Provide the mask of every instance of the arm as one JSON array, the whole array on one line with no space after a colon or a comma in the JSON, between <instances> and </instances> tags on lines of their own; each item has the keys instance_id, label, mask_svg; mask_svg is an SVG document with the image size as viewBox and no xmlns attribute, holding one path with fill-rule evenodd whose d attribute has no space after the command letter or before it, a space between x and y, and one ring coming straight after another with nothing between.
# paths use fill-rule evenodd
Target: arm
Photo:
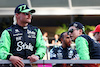
<instances>
[{"instance_id":1,"label":"arm","mask_svg":"<svg viewBox=\"0 0 100 67\"><path fill-rule=\"evenodd\" d=\"M0 59L7 59L8 54L9 55L13 55L10 53L9 54L10 50L11 40L9 32L6 30L4 30L1 36L0 43Z\"/></svg>"},{"instance_id":2,"label":"arm","mask_svg":"<svg viewBox=\"0 0 100 67\"><path fill-rule=\"evenodd\" d=\"M77 53L79 54L79 58L82 60L90 60L89 51L88 42L85 38L81 37L78 37L75 41Z\"/></svg>"},{"instance_id":3,"label":"arm","mask_svg":"<svg viewBox=\"0 0 100 67\"><path fill-rule=\"evenodd\" d=\"M75 60L79 60L79 55L78 55L76 50L73 49L73 57L70 59Z\"/></svg>"},{"instance_id":4,"label":"arm","mask_svg":"<svg viewBox=\"0 0 100 67\"><path fill-rule=\"evenodd\" d=\"M36 47L37 49L35 55L38 55L40 58L41 60L43 58L46 52L45 40L44 42L44 40L41 32L40 29L38 29L37 34L36 43Z\"/></svg>"},{"instance_id":5,"label":"arm","mask_svg":"<svg viewBox=\"0 0 100 67\"><path fill-rule=\"evenodd\" d=\"M20 66L24 67L24 64L21 60L23 59L17 56L13 56L12 52L11 54L10 52L11 40L9 32L6 30L4 30L1 36L0 43L0 59L4 59L3 60L7 59L11 61L15 67Z\"/></svg>"}]
</instances>

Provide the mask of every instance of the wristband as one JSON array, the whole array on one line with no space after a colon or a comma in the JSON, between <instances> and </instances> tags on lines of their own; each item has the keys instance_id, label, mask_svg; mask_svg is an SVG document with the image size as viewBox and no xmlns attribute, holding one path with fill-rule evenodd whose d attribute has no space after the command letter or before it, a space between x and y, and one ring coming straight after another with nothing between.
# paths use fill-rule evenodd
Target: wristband
<instances>
[{"instance_id":1,"label":"wristband","mask_svg":"<svg viewBox=\"0 0 100 67\"><path fill-rule=\"evenodd\" d=\"M7 57L8 61L9 59L11 56L12 55L8 55Z\"/></svg>"}]
</instances>

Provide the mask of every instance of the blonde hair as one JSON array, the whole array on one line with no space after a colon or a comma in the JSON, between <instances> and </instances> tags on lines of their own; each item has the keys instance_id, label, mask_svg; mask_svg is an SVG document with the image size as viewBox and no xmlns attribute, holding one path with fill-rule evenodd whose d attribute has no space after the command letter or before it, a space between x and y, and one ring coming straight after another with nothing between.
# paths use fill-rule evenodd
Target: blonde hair
<instances>
[{"instance_id":1,"label":"blonde hair","mask_svg":"<svg viewBox=\"0 0 100 67\"><path fill-rule=\"evenodd\" d=\"M13 23L15 26L17 22L16 18L16 15L14 15L13 19Z\"/></svg>"}]
</instances>

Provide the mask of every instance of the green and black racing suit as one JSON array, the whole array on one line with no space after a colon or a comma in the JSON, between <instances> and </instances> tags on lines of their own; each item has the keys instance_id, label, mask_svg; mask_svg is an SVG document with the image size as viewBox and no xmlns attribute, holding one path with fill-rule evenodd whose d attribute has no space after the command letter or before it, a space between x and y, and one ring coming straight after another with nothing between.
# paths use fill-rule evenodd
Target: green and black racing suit
<instances>
[{"instance_id":1,"label":"green and black racing suit","mask_svg":"<svg viewBox=\"0 0 100 67\"><path fill-rule=\"evenodd\" d=\"M42 34L39 28L35 27L36 26L29 25L25 27L22 27L16 24L17 25L13 25L8 28L4 30L1 36L0 43L0 59L7 59L9 55L12 56L10 55L18 56L24 59L27 59L27 57L32 55L33 54L38 55L40 58L41 59L43 58L46 52L46 48L45 43L42 37Z\"/></svg>"}]
</instances>

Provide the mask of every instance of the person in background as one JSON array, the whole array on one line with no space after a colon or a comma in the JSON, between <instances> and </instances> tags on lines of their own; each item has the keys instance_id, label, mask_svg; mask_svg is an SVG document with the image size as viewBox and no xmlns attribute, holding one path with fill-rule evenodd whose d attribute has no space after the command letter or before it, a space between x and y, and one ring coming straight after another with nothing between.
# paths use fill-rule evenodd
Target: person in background
<instances>
[{"instance_id":1,"label":"person in background","mask_svg":"<svg viewBox=\"0 0 100 67\"><path fill-rule=\"evenodd\" d=\"M59 36L56 34L55 33L54 38L52 41L52 45L53 43L54 47L58 47L61 43L59 40Z\"/></svg>"},{"instance_id":2,"label":"person in background","mask_svg":"<svg viewBox=\"0 0 100 67\"><path fill-rule=\"evenodd\" d=\"M5 60L7 59L10 60L15 67L31 67L30 65L26 66L22 61L24 59L29 59L30 62L34 62L38 60L43 58L46 52L46 48L44 40L41 32L39 28L36 27L29 24L30 22L31 24L32 13L35 13L35 10L33 9L29 9L29 7L25 4L21 4L17 6L15 10L15 13L16 23L15 23L11 26L3 31L2 36L1 34L0 45L0 59Z\"/></svg>"},{"instance_id":3,"label":"person in background","mask_svg":"<svg viewBox=\"0 0 100 67\"><path fill-rule=\"evenodd\" d=\"M90 31L94 34L94 38L93 38L95 41L100 43L100 24L98 25L97 25L94 31Z\"/></svg>"},{"instance_id":4,"label":"person in background","mask_svg":"<svg viewBox=\"0 0 100 67\"><path fill-rule=\"evenodd\" d=\"M67 32L63 32L60 36L60 38L59 38L61 41L62 45L58 47L53 47L50 51L50 59L75 59L73 60L79 59L78 55L76 51L77 50L75 50L70 47L71 43L71 41L70 37ZM59 66L64 67L62 65ZM57 65L56 64L56 66L57 66ZM66 64L66 66L67 66L67 65ZM69 66L69 65L68 64L68 66Z\"/></svg>"},{"instance_id":5,"label":"person in background","mask_svg":"<svg viewBox=\"0 0 100 67\"><path fill-rule=\"evenodd\" d=\"M43 38L45 42L47 47L49 48L49 44L48 37L48 33L46 32L43 33Z\"/></svg>"},{"instance_id":6,"label":"person in background","mask_svg":"<svg viewBox=\"0 0 100 67\"><path fill-rule=\"evenodd\" d=\"M94 39L94 35L92 31L91 30L88 34L88 36L89 36L93 39Z\"/></svg>"},{"instance_id":7,"label":"person in background","mask_svg":"<svg viewBox=\"0 0 100 67\"><path fill-rule=\"evenodd\" d=\"M43 34L43 38L46 44L47 49L46 52L45 56L44 56L43 60L49 60L50 59L49 50L49 45L48 36L48 32L44 32Z\"/></svg>"}]
</instances>

